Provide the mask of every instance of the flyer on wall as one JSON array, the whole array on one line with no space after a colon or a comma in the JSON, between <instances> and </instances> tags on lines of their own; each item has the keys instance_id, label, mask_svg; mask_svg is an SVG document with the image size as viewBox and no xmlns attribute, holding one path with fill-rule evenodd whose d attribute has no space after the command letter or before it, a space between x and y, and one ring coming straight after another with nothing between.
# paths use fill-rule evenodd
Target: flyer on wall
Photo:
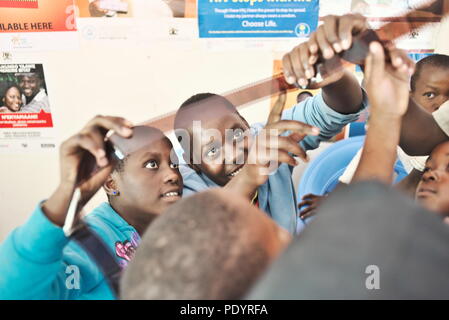
<instances>
[{"instance_id":1,"label":"flyer on wall","mask_svg":"<svg viewBox=\"0 0 449 320\"><path fill-rule=\"evenodd\" d=\"M257 38L307 38L316 28L318 24L319 14L319 0L291 0L287 1L273 0L249 0L245 1L223 0L198 0L198 14L199 32L201 38L240 38L244 37Z\"/></svg>"},{"instance_id":2,"label":"flyer on wall","mask_svg":"<svg viewBox=\"0 0 449 320\"><path fill-rule=\"evenodd\" d=\"M184 18L186 15L187 0L75 0L75 4L78 9L77 15L81 18Z\"/></svg>"},{"instance_id":3,"label":"flyer on wall","mask_svg":"<svg viewBox=\"0 0 449 320\"><path fill-rule=\"evenodd\" d=\"M42 150L51 150L55 149L55 136L52 112L49 100L45 78L44 69L42 64L0 64L0 153L22 152Z\"/></svg>"},{"instance_id":4,"label":"flyer on wall","mask_svg":"<svg viewBox=\"0 0 449 320\"><path fill-rule=\"evenodd\" d=\"M2 52L31 51L62 50L71 50L79 48L79 42L76 25L76 9L72 0L0 0L0 47Z\"/></svg>"}]
</instances>

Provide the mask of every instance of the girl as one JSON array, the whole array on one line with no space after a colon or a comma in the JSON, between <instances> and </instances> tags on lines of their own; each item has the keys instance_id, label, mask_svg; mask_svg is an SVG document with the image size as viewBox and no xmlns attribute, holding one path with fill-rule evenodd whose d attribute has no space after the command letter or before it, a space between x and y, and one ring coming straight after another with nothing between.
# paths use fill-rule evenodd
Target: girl
<instances>
[{"instance_id":1,"label":"girl","mask_svg":"<svg viewBox=\"0 0 449 320\"><path fill-rule=\"evenodd\" d=\"M172 145L166 136L159 130L148 127L136 127L132 130L129 122L121 118L97 116L83 130L63 143L60 150L61 170L60 184L51 197L38 205L27 223L13 231L0 247L0 299L116 299L107 281L97 265L85 251L75 242L66 237L62 229L73 193L77 185L81 192L81 202L85 204L102 185L108 196L108 203L103 203L84 218L85 223L100 237L121 266L125 267L132 257L141 236L149 224L170 205L180 199L183 185L176 161L171 160ZM114 168L107 157L104 145L105 132L113 130L133 148ZM102 169L80 185L78 183L87 154L95 157L96 165Z\"/></svg>"}]
</instances>

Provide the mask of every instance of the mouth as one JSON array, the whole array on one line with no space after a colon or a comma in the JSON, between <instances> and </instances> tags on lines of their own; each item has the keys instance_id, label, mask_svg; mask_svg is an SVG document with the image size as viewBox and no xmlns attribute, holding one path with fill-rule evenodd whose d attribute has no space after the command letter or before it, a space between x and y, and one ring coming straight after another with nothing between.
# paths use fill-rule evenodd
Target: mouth
<instances>
[{"instance_id":1,"label":"mouth","mask_svg":"<svg viewBox=\"0 0 449 320\"><path fill-rule=\"evenodd\" d=\"M239 174L242 170L243 169L243 165L241 166L240 166L230 173L226 175L230 178L233 178Z\"/></svg>"},{"instance_id":2,"label":"mouth","mask_svg":"<svg viewBox=\"0 0 449 320\"><path fill-rule=\"evenodd\" d=\"M419 189L417 193L417 197L424 197L430 195L436 195L437 193L437 191L430 189L426 188L422 188L420 189Z\"/></svg>"},{"instance_id":3,"label":"mouth","mask_svg":"<svg viewBox=\"0 0 449 320\"><path fill-rule=\"evenodd\" d=\"M176 201L180 199L183 193L178 190L173 190L161 194L161 198L164 200L169 201Z\"/></svg>"}]
</instances>

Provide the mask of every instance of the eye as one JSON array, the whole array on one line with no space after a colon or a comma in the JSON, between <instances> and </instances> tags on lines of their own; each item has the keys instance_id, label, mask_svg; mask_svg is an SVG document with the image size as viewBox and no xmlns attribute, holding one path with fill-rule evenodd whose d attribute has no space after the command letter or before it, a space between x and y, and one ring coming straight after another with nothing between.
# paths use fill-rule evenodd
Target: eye
<instances>
[{"instance_id":1,"label":"eye","mask_svg":"<svg viewBox=\"0 0 449 320\"><path fill-rule=\"evenodd\" d=\"M243 138L244 134L242 130L236 130L234 133L233 139L237 141L239 141Z\"/></svg>"},{"instance_id":2,"label":"eye","mask_svg":"<svg viewBox=\"0 0 449 320\"><path fill-rule=\"evenodd\" d=\"M427 92L422 95L424 96L428 99L431 100L435 98L436 97L436 93L432 92Z\"/></svg>"},{"instance_id":3,"label":"eye","mask_svg":"<svg viewBox=\"0 0 449 320\"><path fill-rule=\"evenodd\" d=\"M154 160L152 160L148 162L147 163L145 166L145 168L152 169L157 169L158 167L158 165L156 161Z\"/></svg>"},{"instance_id":4,"label":"eye","mask_svg":"<svg viewBox=\"0 0 449 320\"><path fill-rule=\"evenodd\" d=\"M217 147L213 147L207 152L206 156L210 158L216 157L219 153L219 149Z\"/></svg>"},{"instance_id":5,"label":"eye","mask_svg":"<svg viewBox=\"0 0 449 320\"><path fill-rule=\"evenodd\" d=\"M174 169L178 169L179 168L179 164L176 163L172 163L170 166L170 168Z\"/></svg>"}]
</instances>

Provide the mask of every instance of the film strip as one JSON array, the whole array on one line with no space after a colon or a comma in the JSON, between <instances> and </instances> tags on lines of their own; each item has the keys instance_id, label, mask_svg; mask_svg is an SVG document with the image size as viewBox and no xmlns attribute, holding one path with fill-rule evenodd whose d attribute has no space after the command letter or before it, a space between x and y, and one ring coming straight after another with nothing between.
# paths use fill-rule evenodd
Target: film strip
<instances>
[{"instance_id":1,"label":"film strip","mask_svg":"<svg viewBox=\"0 0 449 320\"><path fill-rule=\"evenodd\" d=\"M385 43L391 42L414 31L419 29L430 23L439 21L445 16L449 15L449 0L437 0L425 4L407 13L403 16L394 19L377 30L369 30L355 37L351 48L339 55L342 59L351 63L362 65L369 51L369 46L371 42L378 41ZM299 89L295 86L289 85L285 80L283 74L281 73L270 78L258 81L231 91L222 94L238 108L241 108L282 92ZM339 59L331 59L317 64L316 68L318 74L316 78L311 81L306 89L317 89L322 87L331 81L333 76L340 71L343 67ZM142 123L142 125L153 126L165 132L173 130L174 119L176 112L171 112L148 120Z\"/></svg>"}]
</instances>

